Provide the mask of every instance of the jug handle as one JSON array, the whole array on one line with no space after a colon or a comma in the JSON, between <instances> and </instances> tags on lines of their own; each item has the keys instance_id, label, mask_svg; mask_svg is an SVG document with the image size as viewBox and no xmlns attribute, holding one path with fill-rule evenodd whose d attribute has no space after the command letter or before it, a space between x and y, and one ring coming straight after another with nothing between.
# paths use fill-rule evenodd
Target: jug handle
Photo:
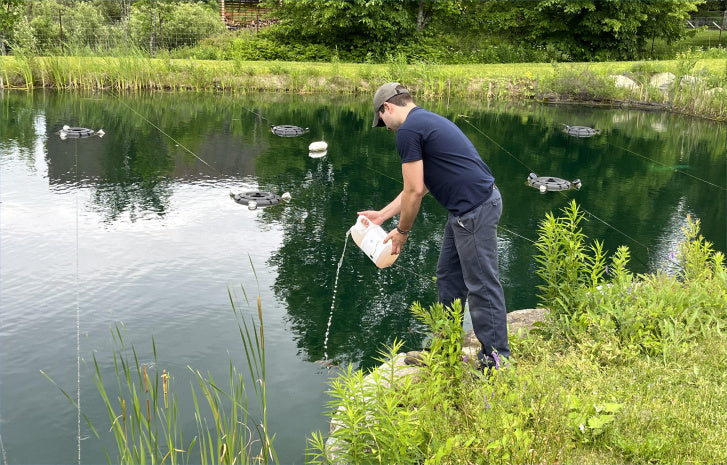
<instances>
[{"instance_id":1,"label":"jug handle","mask_svg":"<svg viewBox=\"0 0 727 465\"><path fill-rule=\"evenodd\" d=\"M371 223L369 219L362 215L359 215L357 221L357 222L362 224L363 226L367 228L369 227Z\"/></svg>"}]
</instances>

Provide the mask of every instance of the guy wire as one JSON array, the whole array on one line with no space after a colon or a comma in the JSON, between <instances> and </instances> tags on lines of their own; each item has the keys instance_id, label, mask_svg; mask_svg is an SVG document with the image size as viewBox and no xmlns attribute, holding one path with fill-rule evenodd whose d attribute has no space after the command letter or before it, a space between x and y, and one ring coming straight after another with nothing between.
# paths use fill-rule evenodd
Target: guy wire
<instances>
[{"instance_id":1,"label":"guy wire","mask_svg":"<svg viewBox=\"0 0 727 465\"><path fill-rule=\"evenodd\" d=\"M157 125L155 124L145 116L124 102L119 91L117 100L128 109L134 113L142 119L176 144L181 147L190 154L207 166L211 168L219 174L222 175L223 173L207 162L173 137L167 133Z\"/></svg>"},{"instance_id":2,"label":"guy wire","mask_svg":"<svg viewBox=\"0 0 727 465\"><path fill-rule=\"evenodd\" d=\"M530 172L534 171L509 151L495 141L483 131L479 128L471 123L466 115L460 115L462 119L480 134L485 137L511 157L526 168ZM586 213L600 222L632 241L646 250L648 256L651 256L649 248L644 244L632 237L628 234L615 227L591 212L581 206L580 208ZM567 195L562 191L559 193L564 196Z\"/></svg>"},{"instance_id":3,"label":"guy wire","mask_svg":"<svg viewBox=\"0 0 727 465\"><path fill-rule=\"evenodd\" d=\"M0 434L0 449L2 453L2 463L5 465L7 465L7 458L6 453L2 439L2 434Z\"/></svg>"},{"instance_id":4,"label":"guy wire","mask_svg":"<svg viewBox=\"0 0 727 465\"><path fill-rule=\"evenodd\" d=\"M75 244L75 278L76 300L76 322L77 378L77 391L76 395L77 411L77 445L78 463L81 464L81 397L80 382L81 378L80 371L80 364L81 359L80 354L80 316L79 277L79 205L78 198L80 186L78 171L78 139L75 140L75 151L74 158L76 185L75 192L75 227L76 231Z\"/></svg>"},{"instance_id":5,"label":"guy wire","mask_svg":"<svg viewBox=\"0 0 727 465\"><path fill-rule=\"evenodd\" d=\"M668 167L669 165L657 161L633 151L633 150L610 143L608 144L612 146L622 150L636 156L647 160L653 163L660 165L664 167ZM699 177L686 172L679 169L675 169L676 172L680 173L707 184L717 188L721 190L727 190L727 187L718 185Z\"/></svg>"},{"instance_id":6,"label":"guy wire","mask_svg":"<svg viewBox=\"0 0 727 465\"><path fill-rule=\"evenodd\" d=\"M253 110L246 107L242 106L242 108L251 113L261 118L269 123L271 122L271 121L258 112L254 111Z\"/></svg>"},{"instance_id":7,"label":"guy wire","mask_svg":"<svg viewBox=\"0 0 727 465\"><path fill-rule=\"evenodd\" d=\"M502 146L493 139L483 131L479 128L472 124L469 120L467 115L459 115L462 119L483 136L485 137L496 146L515 160L528 170L530 172L534 171L524 163L509 151Z\"/></svg>"}]
</instances>

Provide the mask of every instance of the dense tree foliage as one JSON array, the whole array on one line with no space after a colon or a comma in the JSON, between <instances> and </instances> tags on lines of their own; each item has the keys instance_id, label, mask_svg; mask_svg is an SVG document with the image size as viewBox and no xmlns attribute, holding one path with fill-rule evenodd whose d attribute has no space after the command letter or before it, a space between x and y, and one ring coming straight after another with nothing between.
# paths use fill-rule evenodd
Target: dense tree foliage
<instances>
[{"instance_id":1,"label":"dense tree foliage","mask_svg":"<svg viewBox=\"0 0 727 465\"><path fill-rule=\"evenodd\" d=\"M254 34L249 31L226 34L216 1L126 0L1 0L3 50L12 49L16 53L102 52L127 47L155 53L161 50L178 50L175 56L215 59L255 60L349 61L353 62L464 63L630 60L652 57L654 42L671 44L694 32L686 27L689 15L709 14L716 19L727 6L724 0L327 0L265 0L261 3L276 22Z\"/></svg>"},{"instance_id":2,"label":"dense tree foliage","mask_svg":"<svg viewBox=\"0 0 727 465\"><path fill-rule=\"evenodd\" d=\"M385 43L409 40L416 31L415 25L410 19L403 2L383 0L333 0L322 2L314 0L303 0L294 2L270 3L274 8L274 15L280 19L280 24L276 28L276 36L286 43L297 42L319 44L329 47L339 47L342 51L357 50L367 53L376 53L378 48L388 48Z\"/></svg>"},{"instance_id":3,"label":"dense tree foliage","mask_svg":"<svg viewBox=\"0 0 727 465\"><path fill-rule=\"evenodd\" d=\"M683 37L688 33L685 26L685 21L701 2L692 0L646 0L636 1L604 0L593 1L587 0L495 0L483 4L479 9L486 28L510 41L531 44L553 50L558 54L561 61L619 60L632 59L638 51L644 50L647 40L663 39L670 43Z\"/></svg>"},{"instance_id":4,"label":"dense tree foliage","mask_svg":"<svg viewBox=\"0 0 727 465\"><path fill-rule=\"evenodd\" d=\"M5 55L7 41L11 36L11 32L22 15L22 0L0 0L0 41L2 49L2 54Z\"/></svg>"},{"instance_id":5,"label":"dense tree foliage","mask_svg":"<svg viewBox=\"0 0 727 465\"><path fill-rule=\"evenodd\" d=\"M67 51L110 49L132 46L153 51L159 48L170 49L183 45L192 45L205 38L224 31L225 27L219 19L219 14L212 5L205 2L142 0L137 1L123 0L118 2L105 0L87 1L52 0L2 0L2 23L3 45L22 53L62 53Z\"/></svg>"},{"instance_id":6,"label":"dense tree foliage","mask_svg":"<svg viewBox=\"0 0 727 465\"><path fill-rule=\"evenodd\" d=\"M417 42L437 35L446 24L457 19L463 12L461 1L403 0L328 0L324 2L315 0L280 1L270 0L265 5L272 10L272 15L279 19L280 23L275 29L275 37L287 43L293 42L300 43L318 44L337 48L339 54L351 54L360 60L380 59L399 50L403 47L412 46Z\"/></svg>"},{"instance_id":7,"label":"dense tree foliage","mask_svg":"<svg viewBox=\"0 0 727 465\"><path fill-rule=\"evenodd\" d=\"M311 0L271 1L267 4L281 21L276 30L276 38L287 43L293 42L339 48L339 52L351 53L358 59L380 58L386 54L407 49L410 53L432 43L432 37L440 37L440 42L477 40L489 47L515 47L539 50L552 60L563 61L616 60L632 59L645 50L650 42L660 38L669 44L689 34L685 26L690 13L696 11L702 0L646 0L625 2L620 0L492 0L488 1L428 0L331 0L323 2ZM532 54L523 58L532 59Z\"/></svg>"}]
</instances>

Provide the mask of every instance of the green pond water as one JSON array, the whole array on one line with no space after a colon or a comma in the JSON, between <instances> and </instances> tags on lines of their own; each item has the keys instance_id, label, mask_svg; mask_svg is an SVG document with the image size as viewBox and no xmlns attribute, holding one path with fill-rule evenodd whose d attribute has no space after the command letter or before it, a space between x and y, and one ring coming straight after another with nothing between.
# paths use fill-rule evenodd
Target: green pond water
<instances>
[{"instance_id":1,"label":"green pond water","mask_svg":"<svg viewBox=\"0 0 727 465\"><path fill-rule=\"evenodd\" d=\"M190 390L191 368L223 381L232 361L242 373L248 370L228 291L245 316L257 316L256 297L260 295L264 314L270 427L281 463L304 463L306 437L313 431L327 431L327 383L337 370L319 362L327 354L330 364L372 367L381 348L398 338L417 349L424 338L423 328L407 310L413 301L431 304L436 298L434 274L446 212L428 195L402 254L393 267L379 271L350 240L341 260L347 230L355 223L357 211L382 207L401 191L401 170L392 132L371 128L370 98L279 95L224 96L215 94L89 95L37 92L0 95L0 426L4 459L9 463L77 463L79 436L76 407L41 372L45 373L74 398L80 391L81 407L103 438L97 440L84 421L79 428L82 463L106 463L102 447L115 451L104 406L93 381L93 356L111 387L114 383L113 350L130 357L132 345L141 363L169 371L178 396L187 442L196 434ZM666 113L567 106L514 105L497 107L470 101L419 101L420 105L453 119L472 140L496 176L504 207L499 234L500 269L509 311L537 306L535 246L538 224L548 212L558 213L573 198L588 213L583 232L612 252L621 244L631 248L633 272L676 270L672 258L688 215L701 219L703 235L719 250L727 250L725 125ZM256 190L291 194L292 201L253 211L233 201L229 194ZM582 189L542 194L525 184L529 173L582 181ZM62 140L57 132L65 125L105 130L104 137ZM286 138L275 136L269 127L284 123L310 129L303 136ZM602 132L591 138L575 138L563 132L565 125L593 126ZM307 145L324 139L329 145L325 158L310 158ZM126 344L122 350L112 336L118 326ZM331 301L340 259L335 306Z\"/></svg>"}]
</instances>

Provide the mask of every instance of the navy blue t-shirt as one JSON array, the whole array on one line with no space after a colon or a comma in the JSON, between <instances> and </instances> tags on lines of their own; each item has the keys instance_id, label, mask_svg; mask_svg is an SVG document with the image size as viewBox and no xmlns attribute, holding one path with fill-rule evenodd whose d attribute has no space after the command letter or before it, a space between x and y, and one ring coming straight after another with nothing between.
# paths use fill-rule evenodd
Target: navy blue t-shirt
<instances>
[{"instance_id":1,"label":"navy blue t-shirt","mask_svg":"<svg viewBox=\"0 0 727 465\"><path fill-rule=\"evenodd\" d=\"M424 183L435 199L453 214L460 215L469 211L483 203L490 196L495 181L491 171L481 158L474 146L461 130L451 121L439 115L419 107L414 107L396 133L396 144L403 163L423 160Z\"/></svg>"}]
</instances>

